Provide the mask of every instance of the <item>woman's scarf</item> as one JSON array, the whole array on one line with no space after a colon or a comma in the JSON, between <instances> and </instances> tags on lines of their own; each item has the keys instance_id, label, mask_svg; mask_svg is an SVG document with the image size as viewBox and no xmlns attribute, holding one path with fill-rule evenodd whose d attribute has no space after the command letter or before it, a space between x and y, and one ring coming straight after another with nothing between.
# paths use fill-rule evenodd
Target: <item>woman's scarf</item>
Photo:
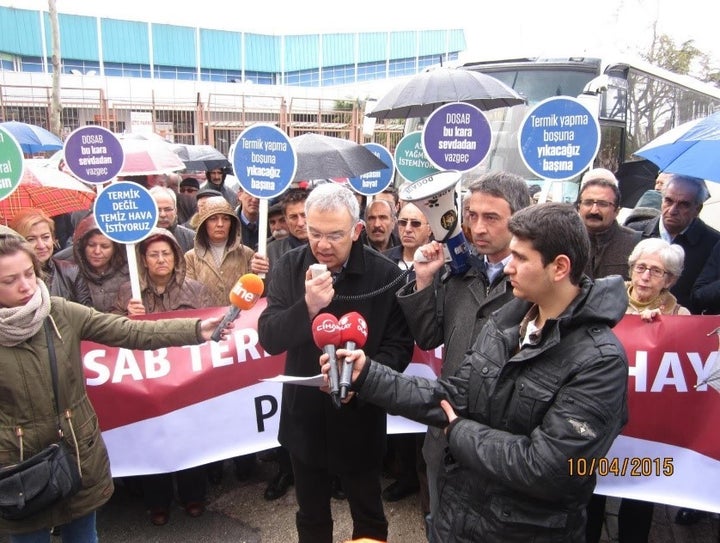
<instances>
[{"instance_id":1,"label":"woman's scarf","mask_svg":"<svg viewBox=\"0 0 720 543\"><path fill-rule=\"evenodd\" d=\"M631 282L626 282L629 301L629 305L626 313L638 314L645 310L661 309L661 314L668 315L672 315L677 313L678 309L677 299L670 293L668 289L662 289L658 295L647 302L642 302L633 297L633 288Z\"/></svg>"},{"instance_id":2,"label":"woman's scarf","mask_svg":"<svg viewBox=\"0 0 720 543\"><path fill-rule=\"evenodd\" d=\"M44 282L38 278L37 283L38 287L29 302L22 306L6 308L0 308L0 345L7 347L13 347L34 336L41 328L45 319L50 314L50 297L48 289Z\"/></svg>"}]
</instances>

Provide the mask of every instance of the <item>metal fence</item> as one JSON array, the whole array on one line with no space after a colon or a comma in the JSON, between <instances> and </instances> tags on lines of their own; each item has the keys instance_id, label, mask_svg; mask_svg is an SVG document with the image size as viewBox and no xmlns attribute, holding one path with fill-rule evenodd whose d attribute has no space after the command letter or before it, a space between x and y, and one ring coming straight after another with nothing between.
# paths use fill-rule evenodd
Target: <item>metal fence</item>
<instances>
[{"instance_id":1,"label":"metal fence","mask_svg":"<svg viewBox=\"0 0 720 543\"><path fill-rule=\"evenodd\" d=\"M361 103L354 101L294 97L287 100L281 96L271 96L236 94L210 94L204 102L199 94L186 101L176 99L166 100L153 94L147 99L106 99L103 89L63 87L61 93L63 137L80 126L99 125L117 133L129 132L139 128L156 133L173 142L209 144L226 154L244 129L256 123L265 123L275 125L291 137L309 132L319 133L363 143L374 141L385 146L392 152L402 135L403 124L398 122L374 123L374 129L369 136L364 129L364 114ZM51 87L0 85L0 121L15 120L50 128Z\"/></svg>"}]
</instances>

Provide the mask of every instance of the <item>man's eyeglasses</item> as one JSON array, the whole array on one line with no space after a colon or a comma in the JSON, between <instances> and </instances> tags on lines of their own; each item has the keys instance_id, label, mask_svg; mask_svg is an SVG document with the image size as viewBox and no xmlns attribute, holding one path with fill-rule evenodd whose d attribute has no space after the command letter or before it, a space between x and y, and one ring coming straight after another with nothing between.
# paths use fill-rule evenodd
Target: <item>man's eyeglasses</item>
<instances>
[{"instance_id":1,"label":"man's eyeglasses","mask_svg":"<svg viewBox=\"0 0 720 543\"><path fill-rule=\"evenodd\" d=\"M636 264L631 268L636 274L643 275L647 271L649 271L651 276L655 278L661 278L670 273L660 268L656 267L649 267L643 264Z\"/></svg>"},{"instance_id":2,"label":"man's eyeglasses","mask_svg":"<svg viewBox=\"0 0 720 543\"><path fill-rule=\"evenodd\" d=\"M427 224L419 220L415 219L408 219L402 218L397 220L398 225L402 228L406 228L409 223L411 227L416 229L421 227L423 224Z\"/></svg>"},{"instance_id":3,"label":"man's eyeglasses","mask_svg":"<svg viewBox=\"0 0 720 543\"><path fill-rule=\"evenodd\" d=\"M600 209L606 209L615 207L615 203L603 200L584 199L579 202L581 206L589 209L596 205Z\"/></svg>"},{"instance_id":4,"label":"man's eyeglasses","mask_svg":"<svg viewBox=\"0 0 720 543\"><path fill-rule=\"evenodd\" d=\"M325 234L312 229L308 228L308 238L314 242L318 242L324 239L331 244L340 242L342 240L352 231L354 227L346 231L337 231Z\"/></svg>"},{"instance_id":5,"label":"man's eyeglasses","mask_svg":"<svg viewBox=\"0 0 720 543\"><path fill-rule=\"evenodd\" d=\"M158 207L158 213L163 214L169 214L176 210L175 209L174 207Z\"/></svg>"}]
</instances>

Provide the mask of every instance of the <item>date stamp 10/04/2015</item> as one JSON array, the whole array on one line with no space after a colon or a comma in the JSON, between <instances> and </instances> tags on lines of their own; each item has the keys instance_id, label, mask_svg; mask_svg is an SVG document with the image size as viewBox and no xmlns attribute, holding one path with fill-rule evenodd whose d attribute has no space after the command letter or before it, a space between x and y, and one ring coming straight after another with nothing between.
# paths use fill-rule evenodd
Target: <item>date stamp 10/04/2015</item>
<instances>
[{"instance_id":1,"label":"date stamp 10/04/2015","mask_svg":"<svg viewBox=\"0 0 720 543\"><path fill-rule=\"evenodd\" d=\"M626 457L622 458L616 457L612 458L602 457L598 458L594 457L588 458L568 458L568 475L572 477L589 477L595 475L603 476L658 477L662 476L669 477L674 474L674 463L672 457Z\"/></svg>"}]
</instances>

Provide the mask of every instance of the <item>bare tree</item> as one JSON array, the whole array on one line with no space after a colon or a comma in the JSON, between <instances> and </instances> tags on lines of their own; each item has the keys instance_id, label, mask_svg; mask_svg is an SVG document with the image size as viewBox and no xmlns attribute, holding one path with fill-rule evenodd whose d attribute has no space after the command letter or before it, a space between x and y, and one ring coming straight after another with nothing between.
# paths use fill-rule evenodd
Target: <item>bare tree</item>
<instances>
[{"instance_id":1,"label":"bare tree","mask_svg":"<svg viewBox=\"0 0 720 543\"><path fill-rule=\"evenodd\" d=\"M628 75L628 97L629 103L627 125L628 148L630 152L644 145L672 127L682 123L711 113L713 107L709 99L697 93L683 91L676 86L646 75L641 70ZM706 82L712 83L711 59L694 45L694 40L689 40L678 45L669 35L657 33L657 21L653 26L652 38L647 50L639 52L641 57L652 65L658 66L676 74L689 75ZM715 72L717 78L717 68Z\"/></svg>"},{"instance_id":2,"label":"bare tree","mask_svg":"<svg viewBox=\"0 0 720 543\"><path fill-rule=\"evenodd\" d=\"M50 110L50 130L60 138L62 135L62 117L61 119L62 106L60 96L61 61L60 44L60 35L56 0L48 0L52 40L52 88Z\"/></svg>"}]
</instances>

